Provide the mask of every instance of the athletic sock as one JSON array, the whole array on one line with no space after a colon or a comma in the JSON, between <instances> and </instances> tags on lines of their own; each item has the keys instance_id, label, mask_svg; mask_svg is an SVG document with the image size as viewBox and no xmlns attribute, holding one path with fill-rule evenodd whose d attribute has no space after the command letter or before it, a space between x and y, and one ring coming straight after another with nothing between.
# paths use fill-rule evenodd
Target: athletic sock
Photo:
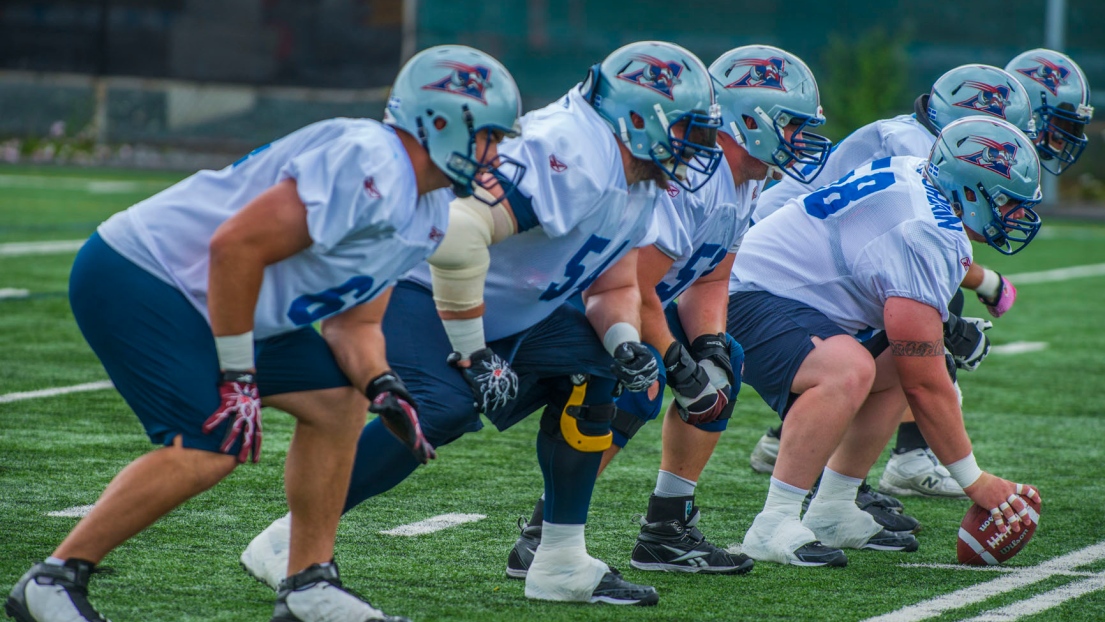
<instances>
[{"instance_id":1,"label":"athletic sock","mask_svg":"<svg viewBox=\"0 0 1105 622\"><path fill-rule=\"evenodd\" d=\"M697 482L682 477L668 471L660 470L657 477L656 486L653 494L659 497L682 497L694 495Z\"/></svg>"},{"instance_id":2,"label":"athletic sock","mask_svg":"<svg viewBox=\"0 0 1105 622\"><path fill-rule=\"evenodd\" d=\"M763 512L779 512L799 517L802 507L802 503L809 491L786 483L771 476L769 489Z\"/></svg>"},{"instance_id":3,"label":"athletic sock","mask_svg":"<svg viewBox=\"0 0 1105 622\"><path fill-rule=\"evenodd\" d=\"M899 425L894 452L898 454L904 453L916 449L923 449L929 446L925 440L916 422L904 422Z\"/></svg>"},{"instance_id":4,"label":"athletic sock","mask_svg":"<svg viewBox=\"0 0 1105 622\"><path fill-rule=\"evenodd\" d=\"M588 509L602 456L602 452L582 452L574 449L564 441L556 439L542 431L538 433L537 446L538 461L544 477L545 487L544 520L546 525L550 523L582 526L586 521Z\"/></svg>"},{"instance_id":5,"label":"athletic sock","mask_svg":"<svg viewBox=\"0 0 1105 622\"><path fill-rule=\"evenodd\" d=\"M863 480L838 473L825 466L823 473L816 500L836 500L855 501L860 486Z\"/></svg>"}]
</instances>

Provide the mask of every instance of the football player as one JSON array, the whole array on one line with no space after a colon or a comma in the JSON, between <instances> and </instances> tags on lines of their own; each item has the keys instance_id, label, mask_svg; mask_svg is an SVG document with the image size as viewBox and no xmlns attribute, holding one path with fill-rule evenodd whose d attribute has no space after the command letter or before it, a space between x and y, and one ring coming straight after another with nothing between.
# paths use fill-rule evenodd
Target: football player
<instances>
[{"instance_id":1,"label":"football player","mask_svg":"<svg viewBox=\"0 0 1105 622\"><path fill-rule=\"evenodd\" d=\"M717 140L725 155L718 172L694 192L668 188L677 218L661 223L659 238L638 251L638 283L642 299L641 318L643 339L661 365L659 386L643 393L626 393L619 398L613 422L614 444L604 453L604 467L644 424L660 415L665 384L671 386L675 398L663 420L661 465L630 563L637 569L730 574L749 572L754 562L744 555L731 554L709 542L698 528L700 513L693 500L696 484L728 422L739 389L743 350L725 331L728 275L741 240L747 230L755 199L770 171L806 179L816 173L828 153L831 142L809 131L824 122L816 80L807 66L797 57L776 47L754 45L737 48L722 55L710 66L724 123ZM544 503L540 499L508 558L507 576L523 578L541 538Z\"/></svg>"},{"instance_id":2,"label":"football player","mask_svg":"<svg viewBox=\"0 0 1105 622\"><path fill-rule=\"evenodd\" d=\"M707 181L721 160L715 137L721 121L707 69L693 54L678 46L660 42L637 42L619 49L591 69L586 80L555 102L522 118L523 137L503 142L499 152L523 163L528 172L520 185L502 181L495 195L503 200L489 209L470 200L453 202L450 232L433 258L397 287L382 328L390 343L389 362L409 383L428 441L439 446L481 428L480 409L500 430L542 409L536 452L545 483L544 536L526 579L525 596L542 600L652 605L659 600L654 588L626 582L618 572L586 553L584 525L600 460L612 441L613 393L618 381L631 391L645 391L657 377L657 362L641 342L636 248L655 234L654 210L665 207L657 198L670 183L686 189ZM347 508L389 489L412 473L419 463L374 420L362 432ZM283 566L269 563L286 547L286 519L279 520L257 537L242 555L246 568L271 584ZM509 385L510 368L517 374L516 397Z\"/></svg>"},{"instance_id":3,"label":"football player","mask_svg":"<svg viewBox=\"0 0 1105 622\"><path fill-rule=\"evenodd\" d=\"M89 579L103 557L180 504L218 483L241 463L261 457L261 403L279 408L298 418L285 469L285 487L293 521L285 571L276 602L273 621L397 620L343 589L333 559L333 543L366 407L425 462L434 454L419 429L413 398L386 360L381 322L393 283L437 248L448 222L448 191L470 196L480 177L497 171L497 141L512 134L521 109L519 92L509 72L487 53L454 44L428 49L412 58L397 75L385 122L343 118L315 123L256 150L221 171L202 171L104 222L77 255L70 279L70 300L78 326L153 443L162 446L129 464L114 478L93 508L50 557L27 572L13 588L5 610L21 622L105 621L86 599ZM321 319L321 335L311 326Z\"/></svg>"},{"instance_id":4,"label":"football player","mask_svg":"<svg viewBox=\"0 0 1105 622\"><path fill-rule=\"evenodd\" d=\"M890 156L927 157L939 130L955 119L971 116L1006 119L1031 137L1035 135L1031 98L1015 77L995 67L971 64L954 68L935 81L931 92L917 97L914 113L874 122L855 131L836 146L819 180L824 183L834 180L877 159ZM899 428L896 445L879 482L879 492L897 495L920 495L953 498L966 498L962 490L932 453L907 408ZM946 341L961 369L975 369L988 351L988 342L983 332L990 324L974 318L961 319L964 298L958 292L952 301L950 318L946 324ZM1003 295L1013 287L997 272L972 263L962 286L976 291L995 316L1001 316L1012 304L1013 294ZM885 526L894 530L915 530L919 521L901 513L901 502L871 489L864 481L857 501ZM788 179L764 191L753 218L759 223L790 199L815 190L820 183L804 184ZM781 426L769 430L758 442L750 457L752 468L760 472L771 473L781 436Z\"/></svg>"},{"instance_id":5,"label":"football player","mask_svg":"<svg viewBox=\"0 0 1105 622\"><path fill-rule=\"evenodd\" d=\"M943 329L951 299L973 261L970 240L984 242L1006 255L1027 247L1041 225L1032 207L1041 199L1039 159L1030 138L1006 121L975 116L945 125L927 159L908 157L882 157L821 189L790 201L747 233L731 274L728 331L746 348L745 378L786 422L765 506L745 535L742 551L755 559L787 564L841 566L848 562L841 548L916 551L917 543L909 533L888 531L855 505L859 485L892 433L908 401L927 440L969 498L1017 532L1027 516L1026 498L1038 495L1034 488L1010 482L979 470L964 428L956 391L945 367ZM799 518L803 501L820 473L821 482L806 514ZM875 328L883 337L862 341Z\"/></svg>"}]
</instances>

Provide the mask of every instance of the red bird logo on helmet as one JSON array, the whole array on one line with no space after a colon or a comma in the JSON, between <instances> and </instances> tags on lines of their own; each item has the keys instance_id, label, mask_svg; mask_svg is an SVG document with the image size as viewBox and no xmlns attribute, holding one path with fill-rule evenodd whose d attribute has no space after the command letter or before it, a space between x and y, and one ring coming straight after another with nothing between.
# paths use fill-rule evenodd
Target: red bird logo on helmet
<instances>
[{"instance_id":1,"label":"red bird logo on helmet","mask_svg":"<svg viewBox=\"0 0 1105 622\"><path fill-rule=\"evenodd\" d=\"M977 111L1004 119L1006 118L1005 109L1009 103L1010 88L1006 85L992 85L976 81L966 81L955 90L966 87L976 89L977 93L969 98L952 105Z\"/></svg>"},{"instance_id":2,"label":"red bird logo on helmet","mask_svg":"<svg viewBox=\"0 0 1105 622\"><path fill-rule=\"evenodd\" d=\"M1067 83L1067 78L1070 73L1070 69L1056 64L1043 57L1036 57L1032 59L1040 64L1034 67L1022 68L1015 70L1043 86L1053 95L1057 95L1058 87Z\"/></svg>"},{"instance_id":3,"label":"red bird logo on helmet","mask_svg":"<svg viewBox=\"0 0 1105 622\"><path fill-rule=\"evenodd\" d=\"M452 70L449 74L440 79L423 86L423 90L437 90L472 98L486 105L485 90L491 87L490 76L491 72L490 68L479 65L468 65L453 61L443 61L438 65Z\"/></svg>"},{"instance_id":4,"label":"red bird logo on helmet","mask_svg":"<svg viewBox=\"0 0 1105 622\"><path fill-rule=\"evenodd\" d=\"M997 173L1008 179L1010 171L1016 160L1017 146L1012 143L1000 143L988 138L976 136L970 136L968 140L983 145L983 149L973 154L962 156L956 156L957 159L968 162Z\"/></svg>"},{"instance_id":5,"label":"red bird logo on helmet","mask_svg":"<svg viewBox=\"0 0 1105 622\"><path fill-rule=\"evenodd\" d=\"M744 59L736 61L726 74L739 67L749 67L748 71L737 80L724 87L728 88L760 87L786 91L783 80L788 74L786 70L786 59L778 57L772 57L765 59Z\"/></svg>"},{"instance_id":6,"label":"red bird logo on helmet","mask_svg":"<svg viewBox=\"0 0 1105 622\"><path fill-rule=\"evenodd\" d=\"M638 55L633 57L632 62L618 74L617 78L645 87L662 95L670 100L674 99L673 95L674 87L681 83L682 64L676 61L664 61L648 55ZM633 66L637 68L630 71Z\"/></svg>"}]
</instances>

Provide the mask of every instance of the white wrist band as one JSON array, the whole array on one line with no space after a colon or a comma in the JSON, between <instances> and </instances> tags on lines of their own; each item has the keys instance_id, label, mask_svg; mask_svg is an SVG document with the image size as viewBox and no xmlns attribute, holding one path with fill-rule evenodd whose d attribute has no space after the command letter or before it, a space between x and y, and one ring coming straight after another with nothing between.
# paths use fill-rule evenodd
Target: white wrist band
<instances>
[{"instance_id":1,"label":"white wrist band","mask_svg":"<svg viewBox=\"0 0 1105 622\"><path fill-rule=\"evenodd\" d=\"M951 475L962 488L966 488L976 482L981 476L983 472L978 466L973 452L962 459L946 466Z\"/></svg>"},{"instance_id":2,"label":"white wrist band","mask_svg":"<svg viewBox=\"0 0 1105 622\"><path fill-rule=\"evenodd\" d=\"M458 319L442 320L445 331L454 350L460 354L463 359L469 359L472 353L486 347L483 323L482 317L467 319Z\"/></svg>"},{"instance_id":3,"label":"white wrist band","mask_svg":"<svg viewBox=\"0 0 1105 622\"><path fill-rule=\"evenodd\" d=\"M255 368L254 355L254 345L253 332L249 331L243 334L224 336L215 336L215 343L220 369L224 371L243 371Z\"/></svg>"},{"instance_id":4,"label":"white wrist band","mask_svg":"<svg viewBox=\"0 0 1105 622\"><path fill-rule=\"evenodd\" d=\"M640 338L639 331L629 323L625 322L618 322L611 326L606 332L603 338L603 344L606 350L612 355L617 347L623 343L628 342L639 342Z\"/></svg>"},{"instance_id":5,"label":"white wrist band","mask_svg":"<svg viewBox=\"0 0 1105 622\"><path fill-rule=\"evenodd\" d=\"M1000 291L1002 285L1000 276L993 270L986 268L984 274L982 281L975 291L988 300L992 300L996 299Z\"/></svg>"}]
</instances>

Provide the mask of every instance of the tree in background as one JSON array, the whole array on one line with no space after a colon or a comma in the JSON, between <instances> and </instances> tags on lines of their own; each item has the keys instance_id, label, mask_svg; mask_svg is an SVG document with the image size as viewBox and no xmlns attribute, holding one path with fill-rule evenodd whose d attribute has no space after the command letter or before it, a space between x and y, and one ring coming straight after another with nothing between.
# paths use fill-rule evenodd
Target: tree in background
<instances>
[{"instance_id":1,"label":"tree in background","mask_svg":"<svg viewBox=\"0 0 1105 622\"><path fill-rule=\"evenodd\" d=\"M874 121L912 111L912 95L906 92L907 57L905 48L907 37L902 34L890 36L882 28L874 28L858 38L834 33L822 53L819 65L824 69L818 75L827 122L823 132L835 141L841 139L857 128Z\"/></svg>"}]
</instances>

